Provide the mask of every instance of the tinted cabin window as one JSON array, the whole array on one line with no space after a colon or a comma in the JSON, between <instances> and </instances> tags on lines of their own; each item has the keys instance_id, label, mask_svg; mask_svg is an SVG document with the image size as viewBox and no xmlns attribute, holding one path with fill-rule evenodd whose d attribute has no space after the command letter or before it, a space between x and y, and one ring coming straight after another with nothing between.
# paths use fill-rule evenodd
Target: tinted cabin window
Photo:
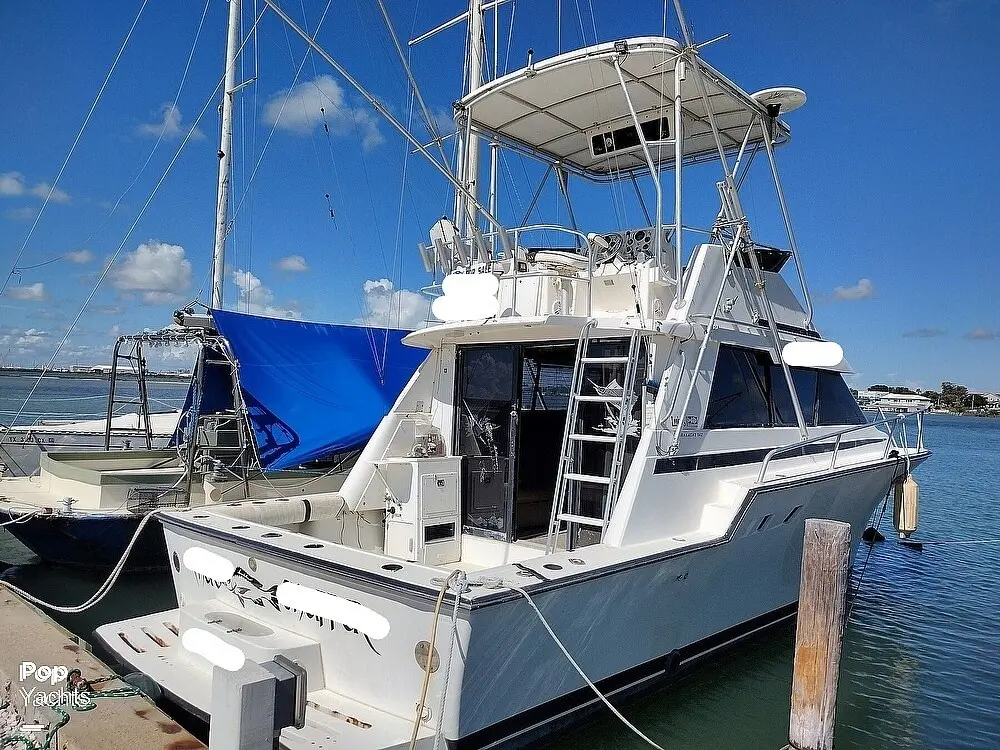
<instances>
[{"instance_id":1,"label":"tinted cabin window","mask_svg":"<svg viewBox=\"0 0 1000 750\"><path fill-rule=\"evenodd\" d=\"M797 426L792 400L781 365L770 364L772 402L774 426ZM817 371L790 367L793 381L805 422L812 427L816 424L815 406L816 402L817 378Z\"/></svg>"},{"instance_id":2,"label":"tinted cabin window","mask_svg":"<svg viewBox=\"0 0 1000 750\"><path fill-rule=\"evenodd\" d=\"M781 366L772 362L768 352L720 346L705 423L707 429L747 427L792 426L797 424L790 392ZM839 373L799 368L789 368L805 421L808 426L847 425L863 424L867 421Z\"/></svg>"},{"instance_id":3,"label":"tinted cabin window","mask_svg":"<svg viewBox=\"0 0 1000 750\"><path fill-rule=\"evenodd\" d=\"M755 351L720 346L705 423L705 428L762 427L771 423L767 392L768 372Z\"/></svg>"},{"instance_id":4,"label":"tinted cabin window","mask_svg":"<svg viewBox=\"0 0 1000 750\"><path fill-rule=\"evenodd\" d=\"M867 420L840 374L828 372L819 372L818 376L817 421L818 425L848 425L865 424Z\"/></svg>"}]
</instances>

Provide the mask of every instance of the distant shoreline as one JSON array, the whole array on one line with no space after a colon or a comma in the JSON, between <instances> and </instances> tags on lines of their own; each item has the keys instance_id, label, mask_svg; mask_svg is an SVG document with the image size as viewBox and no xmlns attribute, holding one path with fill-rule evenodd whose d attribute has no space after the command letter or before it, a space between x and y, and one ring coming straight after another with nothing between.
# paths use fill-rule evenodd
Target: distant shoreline
<instances>
[{"instance_id":1,"label":"distant shoreline","mask_svg":"<svg viewBox=\"0 0 1000 750\"><path fill-rule=\"evenodd\" d=\"M74 372L61 370L44 371L44 376L61 379L110 380L110 372ZM154 381L187 382L190 378L190 373L159 373L147 372L147 380ZM38 376L43 374L43 370L35 368L9 367L1 367L0 376Z\"/></svg>"}]
</instances>

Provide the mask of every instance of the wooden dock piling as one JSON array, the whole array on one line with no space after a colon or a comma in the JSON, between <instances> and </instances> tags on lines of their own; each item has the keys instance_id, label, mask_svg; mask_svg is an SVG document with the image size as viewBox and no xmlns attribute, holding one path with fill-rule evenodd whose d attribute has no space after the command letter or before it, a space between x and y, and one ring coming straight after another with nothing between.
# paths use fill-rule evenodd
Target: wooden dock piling
<instances>
[{"instance_id":1,"label":"wooden dock piling","mask_svg":"<svg viewBox=\"0 0 1000 750\"><path fill-rule=\"evenodd\" d=\"M806 519L805 528L795 646L789 730L789 745L797 750L832 750L833 744L839 671L844 629L851 543L851 524L822 519Z\"/></svg>"}]
</instances>

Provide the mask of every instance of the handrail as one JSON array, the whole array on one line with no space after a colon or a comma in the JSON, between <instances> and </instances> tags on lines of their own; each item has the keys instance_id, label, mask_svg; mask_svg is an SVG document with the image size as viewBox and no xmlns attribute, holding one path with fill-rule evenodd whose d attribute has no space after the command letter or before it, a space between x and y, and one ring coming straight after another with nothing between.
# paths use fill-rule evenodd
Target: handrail
<instances>
[{"instance_id":1,"label":"handrail","mask_svg":"<svg viewBox=\"0 0 1000 750\"><path fill-rule=\"evenodd\" d=\"M829 471L835 467L842 437L847 434L860 431L868 428L886 425L892 425L886 434L886 443L882 458L887 458L891 448L905 447L905 437L903 446L898 445L894 439L896 428L905 422L910 415L915 415L918 427L918 441L917 450L923 450L922 439L922 428L923 416L926 410L921 411L899 414L873 422L867 422L861 425L856 425L840 430L819 435L784 446L775 447L765 455L756 482L763 483L769 464L776 456L796 450L808 445L836 437L829 467Z\"/></svg>"},{"instance_id":2,"label":"handrail","mask_svg":"<svg viewBox=\"0 0 1000 750\"><path fill-rule=\"evenodd\" d=\"M509 230L514 238L511 261L511 273L514 283L512 291L512 310L516 311L518 267L517 251L521 234L530 231L557 231L566 233L583 239L584 245L588 251L586 257L588 261L587 275L585 281L587 285L587 307L586 314L589 318L592 313L594 258L594 250L587 235L578 230L554 224L537 224L513 228ZM573 278L580 280L578 276Z\"/></svg>"}]
</instances>

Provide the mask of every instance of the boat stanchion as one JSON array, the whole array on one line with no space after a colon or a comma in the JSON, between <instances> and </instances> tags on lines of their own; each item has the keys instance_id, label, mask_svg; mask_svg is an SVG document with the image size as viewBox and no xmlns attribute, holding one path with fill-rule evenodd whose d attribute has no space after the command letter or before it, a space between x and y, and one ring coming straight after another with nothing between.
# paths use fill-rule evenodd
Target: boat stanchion
<instances>
[{"instance_id":1,"label":"boat stanchion","mask_svg":"<svg viewBox=\"0 0 1000 750\"><path fill-rule=\"evenodd\" d=\"M796 750L832 750L835 721L837 692L845 617L851 543L851 524L823 519L806 519L805 526L794 658L788 745Z\"/></svg>"}]
</instances>

